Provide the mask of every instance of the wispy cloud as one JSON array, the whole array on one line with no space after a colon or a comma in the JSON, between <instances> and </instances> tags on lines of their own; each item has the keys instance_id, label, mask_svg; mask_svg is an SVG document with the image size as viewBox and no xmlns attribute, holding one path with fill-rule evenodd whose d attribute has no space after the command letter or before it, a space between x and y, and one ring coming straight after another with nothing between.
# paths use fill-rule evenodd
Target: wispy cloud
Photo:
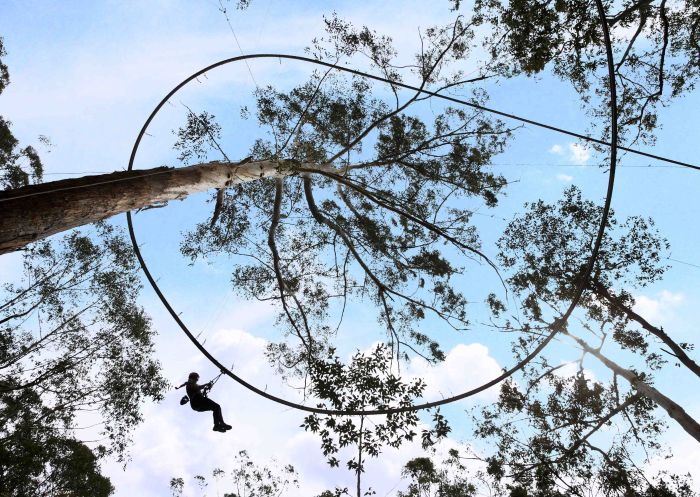
<instances>
[{"instance_id":1,"label":"wispy cloud","mask_svg":"<svg viewBox=\"0 0 700 497\"><path fill-rule=\"evenodd\" d=\"M586 147L577 143L570 143L568 146L570 154L570 159L574 163L578 165L585 165L590 158L590 150Z\"/></svg>"},{"instance_id":2,"label":"wispy cloud","mask_svg":"<svg viewBox=\"0 0 700 497\"><path fill-rule=\"evenodd\" d=\"M663 290L653 297L643 295L635 296L635 301L634 310L648 321L655 325L660 325L674 317L676 310L685 302L685 295L681 292L672 292L667 290Z\"/></svg>"},{"instance_id":3,"label":"wispy cloud","mask_svg":"<svg viewBox=\"0 0 700 497\"><path fill-rule=\"evenodd\" d=\"M557 144L554 144L549 150L550 153L558 155L562 155L564 154L564 150L562 146Z\"/></svg>"},{"instance_id":4,"label":"wispy cloud","mask_svg":"<svg viewBox=\"0 0 700 497\"><path fill-rule=\"evenodd\" d=\"M574 142L564 145L556 144L548 149L549 153L563 157L566 157L567 160L576 165L586 165L591 156L590 149L585 146L578 143L572 143Z\"/></svg>"}]
</instances>

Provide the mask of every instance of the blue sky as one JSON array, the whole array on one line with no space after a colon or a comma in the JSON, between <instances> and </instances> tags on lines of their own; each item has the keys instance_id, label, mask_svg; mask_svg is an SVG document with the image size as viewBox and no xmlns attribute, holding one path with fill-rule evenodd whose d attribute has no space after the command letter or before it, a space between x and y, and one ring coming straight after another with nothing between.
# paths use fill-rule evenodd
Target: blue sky
<instances>
[{"instance_id":1,"label":"blue sky","mask_svg":"<svg viewBox=\"0 0 700 497\"><path fill-rule=\"evenodd\" d=\"M199 68L241 52L216 0L129 2L4 1L0 21L0 36L4 37L12 83L0 98L0 108L22 142L35 143L38 135L47 135L54 145L43 153L48 181L81 173L125 169L133 141L152 108L174 85ZM336 484L349 485L350 474L325 466L315 438L298 430L302 415L260 399L223 378L214 394L235 429L225 436L210 432L208 419L176 404L181 392L174 392L161 404L146 407L145 423L136 433L131 463L124 469L114 462L104 466L117 488L117 495L166 496L169 477L209 473L217 464L223 468L237 450L246 449L263 464L272 457L298 467L303 485L298 495L309 495ZM194 330L202 330L213 350L256 384L294 396L267 368L262 357L265 339L274 338L274 316L265 304L240 302L228 288L229 268L214 264L189 267L177 252L180 231L209 208L203 195L135 216L145 253L168 295ZM651 316L679 341L694 339L700 296L697 285L700 261L694 248L700 245L698 190L700 175L687 169L631 166L664 165L628 155L619 169L613 205L620 217L633 214L651 215L672 246L672 262L665 280L637 294L639 309ZM246 13L230 9L230 22L245 54L271 52L298 54L323 30L322 15L332 12L392 36L400 52L408 57L418 46L418 28L450 20L446 2L291 2L255 0ZM494 168L513 182L500 206L479 222L486 253L494 253L492 243L525 201L555 200L571 182L581 187L588 199L602 200L607 178L605 171L593 166L602 160L565 136L530 127L519 130L507 151L496 158ZM508 345L477 331L454 338L448 360L441 371L428 371L418 360L409 366L407 372L427 377L431 385L427 396L449 395L493 376L511 359ZM568 86L546 77L541 79L518 79L489 86L491 107L583 132L589 123ZM169 380L178 385L190 370L199 370L205 378L215 373L169 319L151 291L146 288L142 300L159 331L158 352ZM661 111L662 127L653 153L695 162L700 95L696 93ZM254 88L246 67L238 65L186 89L178 99L190 103L233 109L237 96ZM174 104L151 129L154 139L139 150L138 167L154 167L172 160L170 130L183 111ZM382 496L398 485L401 464L419 450L415 446L399 452L391 451L370 465L366 479ZM290 65L254 64L250 68L259 83L291 84L305 69ZM679 455L671 462L654 462L691 470L690 461L700 459L700 450L673 426L666 437ZM365 330L359 342L346 335L340 337L346 353L369 346L375 338L376 324L357 307L351 321L354 328ZM683 377L672 372L660 375L659 383L692 414L700 417L700 401L688 397ZM3 280L17 276L15 256L0 257L0 274ZM455 441L468 441L468 430L456 422ZM463 409L473 404L463 403L450 409L456 420ZM478 402L492 400L494 393L485 393ZM478 299L489 291L477 288Z\"/></svg>"}]
</instances>

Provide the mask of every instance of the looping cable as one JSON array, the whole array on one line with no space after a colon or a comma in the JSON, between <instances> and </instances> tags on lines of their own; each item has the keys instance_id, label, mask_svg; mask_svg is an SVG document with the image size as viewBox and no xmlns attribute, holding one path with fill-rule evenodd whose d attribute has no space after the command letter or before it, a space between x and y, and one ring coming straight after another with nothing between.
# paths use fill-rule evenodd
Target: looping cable
<instances>
[{"instance_id":1,"label":"looping cable","mask_svg":"<svg viewBox=\"0 0 700 497\"><path fill-rule=\"evenodd\" d=\"M540 353L563 328L579 302L598 256L609 214L614 185L618 148L656 158L652 155L618 146L616 88L611 44L603 6L600 0L596 0L599 17L603 31L606 48L609 73L611 118L611 139L610 143L491 109L458 99L345 67L301 56L280 54L256 54L229 58L210 65L198 71L181 82L166 95L150 114L137 137L130 156L128 170L132 170L139 145L149 125L159 111L177 91L191 81L208 71L227 64L261 58L275 58L299 61L314 64L420 92L424 94L531 124L611 147L610 164L605 204L595 243L584 274L577 282L575 294L566 312L550 325L548 335L525 357L515 365L490 381L468 391L436 401L395 408L366 410L350 410L328 409L300 404L268 393L244 380L216 359L195 337L170 304L150 272L138 246L130 210L126 214L129 233L134 251L149 282L163 304L181 329L204 356L222 372L215 379L225 374L244 387L260 396L279 404L302 411L330 415L383 415L423 410L448 404L467 398L498 384L524 367ZM687 166L700 169L696 166L680 163Z\"/></svg>"}]
</instances>

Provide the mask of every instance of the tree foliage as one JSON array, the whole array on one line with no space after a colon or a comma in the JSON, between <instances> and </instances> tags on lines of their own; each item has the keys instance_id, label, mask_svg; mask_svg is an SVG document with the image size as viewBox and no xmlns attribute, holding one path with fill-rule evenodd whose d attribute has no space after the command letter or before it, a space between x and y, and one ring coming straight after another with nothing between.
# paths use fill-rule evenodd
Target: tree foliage
<instances>
[{"instance_id":1,"label":"tree foliage","mask_svg":"<svg viewBox=\"0 0 700 497\"><path fill-rule=\"evenodd\" d=\"M41 181L43 172L43 165L39 156L35 149L31 146L20 147L19 142L11 131L11 122L0 116L0 189L13 189ZM1 60L6 54L3 40L0 36L0 95L10 82L8 67ZM45 141L45 137L40 137Z\"/></svg>"},{"instance_id":2,"label":"tree foliage","mask_svg":"<svg viewBox=\"0 0 700 497\"><path fill-rule=\"evenodd\" d=\"M589 280L585 284L586 291L580 302L589 329L597 322L602 339L609 335L620 348L631 351L643 358L651 372L669 362L668 355L675 356L671 363L681 362L688 370L700 376L697 363L688 355L693 347L689 344L675 342L660 326L650 323L634 310L635 301L632 293L660 279L668 267L662 262L667 258L669 244L656 230L652 219L632 216L620 223L612 212L609 218L601 250ZM555 206L541 201L526 205L527 211L510 223L499 243L500 251L499 258L503 265L514 272L507 281L522 299L524 316L537 326L549 319L573 298L573 289L580 279L602 214L602 208L583 198L577 187L569 187ZM663 352L662 346L670 348L671 352Z\"/></svg>"},{"instance_id":3,"label":"tree foliage","mask_svg":"<svg viewBox=\"0 0 700 497\"><path fill-rule=\"evenodd\" d=\"M215 481L218 494L218 489L223 487L223 497L279 497L283 495L292 487L298 487L298 474L292 465L286 465L282 467L271 466L260 466L251 460L247 450L241 450L234 458L231 469L226 471L216 467L212 472L212 477ZM173 497L182 497L189 494L185 494L185 480L181 477L173 477L170 482L170 490ZM198 487L203 490L209 486L210 480L201 475L196 475L194 478Z\"/></svg>"},{"instance_id":4,"label":"tree foliage","mask_svg":"<svg viewBox=\"0 0 700 497\"><path fill-rule=\"evenodd\" d=\"M471 497L478 494L479 487L474 484L475 478L469 472L467 468L460 459L460 452L456 449L451 449L447 458L439 463L429 457L419 457L409 460L405 465L402 471L402 476L410 481L406 489L397 493L397 497Z\"/></svg>"},{"instance_id":5,"label":"tree foliage","mask_svg":"<svg viewBox=\"0 0 700 497\"><path fill-rule=\"evenodd\" d=\"M659 279L667 267L662 263L669 244L657 233L652 220L633 216L622 222L611 212L599 257L589 278L577 312L564 331L583 352L573 363L562 363L559 354L544 353L520 372L519 381L511 380L502 385L498 402L475 417L476 435L495 445L496 451L486 459L489 474L517 495L693 495L690 480L673 475L659 474L653 479L647 476L644 464L663 450L658 438L665 425L657 409L657 403L668 410L661 393L643 387L653 383L654 373L669 363L666 346L681 353L675 358L693 372L697 364L685 353L690 347L675 342L664 330L651 324L633 310L633 292ZM499 261L511 272L507 281L522 305L509 311L501 302L494 306L501 316L501 330L521 333L512 348L520 358L568 306L583 272L601 217L602 208L583 198L577 187L570 187L555 205L539 201L526 205L526 210L510 222L499 243ZM594 380L584 369L584 361L593 356L609 369ZM608 358L617 356L631 363L623 367Z\"/></svg>"},{"instance_id":6,"label":"tree foliage","mask_svg":"<svg viewBox=\"0 0 700 497\"><path fill-rule=\"evenodd\" d=\"M561 0L542 2L535 0L478 0L474 5L474 22L489 28L489 34L483 42L490 56L487 66L505 78L523 74L533 77L547 70L570 84L579 94L584 105L591 111L593 128L600 128L604 135L609 135L607 73L604 69L607 65L600 18L595 1ZM632 143L638 140L653 143L654 130L658 125L658 108L694 88L699 74L698 58L700 54L700 6L692 0L677 2L642 0L626 0L617 2L603 1L614 51L620 130ZM459 8L461 1L453 1L454 8Z\"/></svg>"},{"instance_id":7,"label":"tree foliage","mask_svg":"<svg viewBox=\"0 0 700 497\"><path fill-rule=\"evenodd\" d=\"M146 314L136 303L140 285L133 256L121 233L105 223L83 233L73 231L61 240L38 242L23 252L21 266L22 280L3 282L0 291L0 494L4 496L47 495L106 496L114 491L110 481L101 474L97 460L109 452L123 458L132 429L141 421L141 407L146 399L160 399L166 386L158 362L152 358L154 331ZM32 146L20 147L10 128L10 122L0 117L0 188L16 188L41 181L44 167ZM101 433L103 438L91 448L77 438L75 427L97 422L102 428L92 429L93 434ZM10 83L7 66L0 61L0 92ZM0 37L0 58L6 54Z\"/></svg>"},{"instance_id":8,"label":"tree foliage","mask_svg":"<svg viewBox=\"0 0 700 497\"><path fill-rule=\"evenodd\" d=\"M662 472L652 477L644 466L653 454L659 454L661 447L658 437L664 425L655 412L655 402L635 392L623 388L615 381L608 384L587 378L582 369L572 376L553 374L559 367L543 362L526 370L523 387L511 381L502 385L498 402L484 409L475 419L477 436L494 445L495 451L484 459L488 474L505 495L516 496L614 495L625 496L695 496L689 476L672 475Z\"/></svg>"},{"instance_id":9,"label":"tree foliage","mask_svg":"<svg viewBox=\"0 0 700 497\"><path fill-rule=\"evenodd\" d=\"M52 408L44 403L37 388L26 388L13 395L3 392L0 396L0 419L3 424L0 435L0 495L11 496L73 495L77 497L106 497L114 491L109 479L101 474L97 461L103 450L94 452L84 444L77 440L55 420L57 416Z\"/></svg>"},{"instance_id":10,"label":"tree foliage","mask_svg":"<svg viewBox=\"0 0 700 497\"><path fill-rule=\"evenodd\" d=\"M503 149L511 130L479 112L436 104L432 121L425 120L414 108L429 103L429 97L420 93L407 94L392 86L377 86L365 78L329 71L314 73L310 80L286 92L263 86L255 91L256 110L244 109L243 116L255 120L264 134L250 146L252 159L277 160L284 178L259 180L218 192L214 222L202 222L182 242L182 253L193 260L221 253L250 261L236 266L232 275L233 287L246 297L275 302L280 308L280 323L295 340L272 344L269 356L284 370L304 370L315 356L322 357L338 325L330 317L342 314L348 300L372 304L396 356L405 358L410 350L436 362L444 357L439 345L419 328L429 314L460 330L468 326L467 299L454 285L454 277L462 273L467 259L484 260L476 230L469 221L475 207L495 205L506 180L488 170L488 162ZM400 68L391 40L365 28L358 29L335 16L326 20L326 38L318 39L309 52L323 60L364 60L370 69L398 80L405 76L418 79L422 88L468 91L473 102L485 102L485 93L468 87L480 78L466 79L461 72L450 70L450 64L468 55L473 26L460 20L449 26L432 28L425 32L424 49L407 68ZM203 142L217 153L225 152L226 144L217 140L217 126L210 113L203 113L178 132L180 146L190 147L182 153L195 153Z\"/></svg>"},{"instance_id":11,"label":"tree foliage","mask_svg":"<svg viewBox=\"0 0 700 497\"><path fill-rule=\"evenodd\" d=\"M310 376L311 394L320 401L317 406L339 410L363 410L410 406L422 394L425 384L420 378L406 383L392 372L392 353L386 346L379 344L371 352L354 354L348 365L343 363L331 350L327 360L314 363ZM302 426L305 430L318 434L321 440L321 449L331 467L338 467L341 462L338 457L342 448L352 448L352 457L346 461L346 468L356 475L356 497L371 494L371 488L362 491L361 478L367 459L378 457L384 447L398 447L404 443L412 441L417 435L418 415L414 412L400 412L378 417L311 414L305 418ZM422 431L423 446L427 448L448 434L449 428L439 411L434 413L435 426L432 430L426 429Z\"/></svg>"},{"instance_id":12,"label":"tree foliage","mask_svg":"<svg viewBox=\"0 0 700 497\"><path fill-rule=\"evenodd\" d=\"M128 245L118 231L102 223L89 233L72 232L59 242L39 242L25 252L23 265L24 279L19 283L3 285L0 312L0 444L4 456L0 460L0 474L13 476L2 489L3 495L22 495L24 486L65 489L79 481L75 475L83 474L101 492L109 492L110 487L95 469L94 457L112 453L121 458L125 456L131 432L142 419L141 408L146 399L160 400L167 385L160 373L160 365L153 357L153 331L149 319L135 301L140 288L136 265ZM92 430L104 436L93 457L88 448L75 439L75 427L96 423L102 428Z\"/></svg>"}]
</instances>

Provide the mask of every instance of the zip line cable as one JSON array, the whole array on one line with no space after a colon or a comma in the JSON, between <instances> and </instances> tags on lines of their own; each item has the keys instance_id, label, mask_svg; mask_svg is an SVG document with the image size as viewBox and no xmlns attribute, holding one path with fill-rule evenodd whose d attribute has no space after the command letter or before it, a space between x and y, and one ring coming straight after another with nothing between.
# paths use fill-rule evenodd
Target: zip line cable
<instances>
[{"instance_id":1,"label":"zip line cable","mask_svg":"<svg viewBox=\"0 0 700 497\"><path fill-rule=\"evenodd\" d=\"M531 119L473 103L468 101L374 75L350 68L344 67L303 56L282 54L251 54L225 59L206 67L189 77L172 90L168 95L171 96L185 85L208 71L226 64L241 61L246 62L250 59L261 59L275 58L292 60L315 64L334 69L421 93L486 112L518 121L605 146L612 147L611 143L603 140ZM31 197L64 191L127 181L133 178L116 178L86 185L67 186L38 192L34 192L8 197L0 198L0 203L15 199ZM700 171L700 166L694 164L639 150L622 146L616 144L617 149L681 167ZM164 170L147 174L143 176L156 176L162 174L168 174L172 170ZM157 107L156 113L166 103L162 101ZM621 166L625 167L661 167L659 166ZM7 195L8 191L0 192L0 196ZM19 191L28 187L22 187ZM130 166L129 171L133 170Z\"/></svg>"},{"instance_id":2,"label":"zip line cable","mask_svg":"<svg viewBox=\"0 0 700 497\"><path fill-rule=\"evenodd\" d=\"M564 327L579 302L598 256L609 214L615 179L618 145L617 105L612 48L602 0L596 0L597 7L605 42L610 90L611 144L594 139L590 140L611 146L610 163L605 203L597 236L587 265L577 284L574 297L565 313L548 326L550 332L526 357L497 377L475 388L447 398L436 401L395 408L364 410L327 409L300 404L268 393L244 380L216 359L199 341L191 332L168 301L150 272L140 251L134 229L131 211L126 212L129 233L134 251L147 278L160 300L183 331L202 354L224 374L228 376L249 390L273 402L302 411L330 415L383 415L422 410L448 404L472 396L493 386L508 378L532 361ZM300 56L263 54L229 58L211 65L197 72L179 84L165 96L148 117L136 139L130 157L128 171L132 170L139 145L150 123L161 108L176 92L190 81L205 72L222 65L250 58L269 58L273 57L304 61L337 69L355 74L363 74L358 71ZM484 110L481 106L442 96L440 97ZM438 94L401 84L401 86L437 96ZM543 127L556 130L553 126L537 124ZM506 113L495 112L510 118ZM383 78L368 76L381 81ZM576 137L581 135L566 132Z\"/></svg>"}]
</instances>

